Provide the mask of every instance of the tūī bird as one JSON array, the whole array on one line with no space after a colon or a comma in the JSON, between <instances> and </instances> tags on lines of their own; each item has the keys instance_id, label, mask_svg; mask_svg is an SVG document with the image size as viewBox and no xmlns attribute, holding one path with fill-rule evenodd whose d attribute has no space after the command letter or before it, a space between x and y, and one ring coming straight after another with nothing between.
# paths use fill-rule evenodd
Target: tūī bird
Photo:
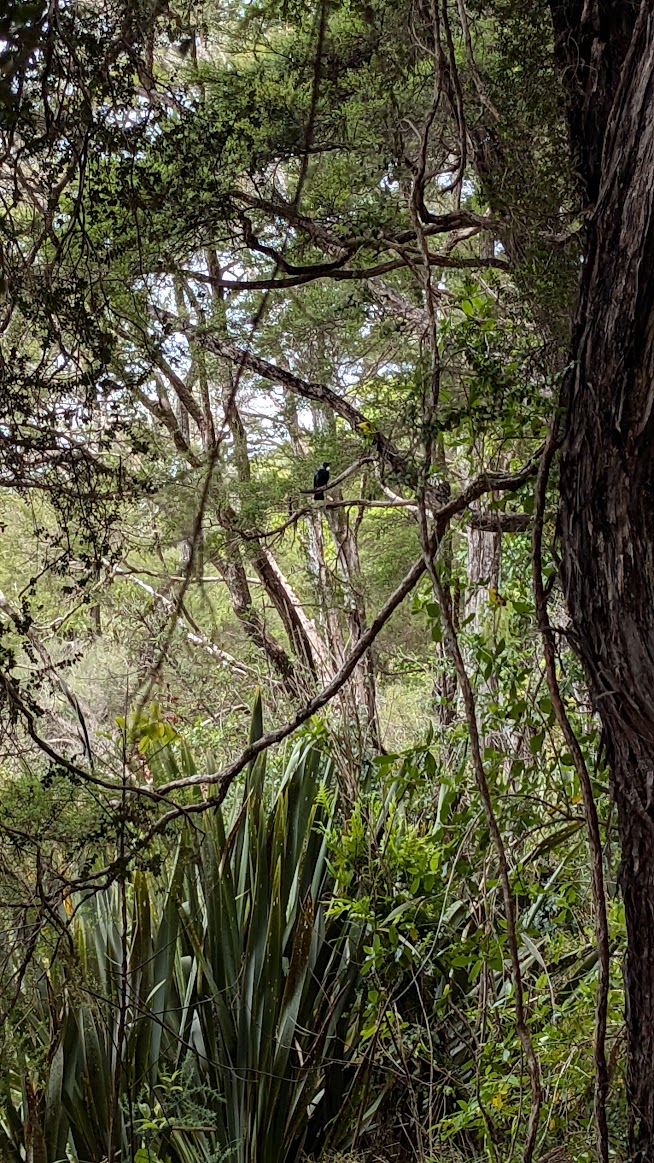
<instances>
[{"instance_id":1,"label":"t\u016b\u012b bird","mask_svg":"<svg viewBox=\"0 0 654 1163\"><path fill-rule=\"evenodd\" d=\"M330 476L330 466L328 462L324 462L316 471L314 475L314 500L319 501L324 500L324 488L328 483Z\"/></svg>"}]
</instances>

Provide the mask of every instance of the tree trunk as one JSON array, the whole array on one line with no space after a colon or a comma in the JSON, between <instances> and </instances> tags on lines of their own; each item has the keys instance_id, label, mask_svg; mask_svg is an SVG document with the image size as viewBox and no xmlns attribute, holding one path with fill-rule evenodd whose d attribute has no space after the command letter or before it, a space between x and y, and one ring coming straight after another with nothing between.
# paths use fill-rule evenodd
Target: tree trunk
<instances>
[{"instance_id":1,"label":"tree trunk","mask_svg":"<svg viewBox=\"0 0 654 1163\"><path fill-rule=\"evenodd\" d=\"M367 615L358 545L358 529L363 515L361 510L353 527L348 512L342 509L328 509L326 515L336 551L336 570L342 586L342 602L350 637L350 644L356 641L367 629ZM353 675L352 683L357 719L373 748L380 749L381 735L377 708L375 655L371 647L366 653ZM340 488L333 491L335 499L343 499Z\"/></svg>"},{"instance_id":2,"label":"tree trunk","mask_svg":"<svg viewBox=\"0 0 654 1163\"><path fill-rule=\"evenodd\" d=\"M251 562L265 589L267 595L274 605L285 627L298 661L306 670L306 677L309 684L315 679L324 684L331 680L334 670L328 649L322 641L314 621L306 613L299 598L283 573L272 552L255 540Z\"/></svg>"},{"instance_id":3,"label":"tree trunk","mask_svg":"<svg viewBox=\"0 0 654 1163\"><path fill-rule=\"evenodd\" d=\"M592 201L570 368L564 387L567 423L561 461L561 505L562 575L578 650L584 662L595 706L603 722L622 843L621 883L625 903L628 943L625 976L629 1062L630 1151L633 1163L654 1163L654 365L654 1L646 0L639 6L624 0L582 5L581 0L551 0L558 55L571 88L570 127L587 194Z\"/></svg>"},{"instance_id":4,"label":"tree trunk","mask_svg":"<svg viewBox=\"0 0 654 1163\"><path fill-rule=\"evenodd\" d=\"M490 591L498 591L501 559L501 533L494 531L482 530L471 524L467 531L467 579L468 585L465 602L465 618L472 618L472 627L475 632L480 632L487 617Z\"/></svg>"},{"instance_id":5,"label":"tree trunk","mask_svg":"<svg viewBox=\"0 0 654 1163\"><path fill-rule=\"evenodd\" d=\"M231 599L234 612L241 623L247 635L265 654L280 675L286 691L295 698L304 696L305 683L298 677L295 667L282 646L268 629L254 606L239 547L235 544L228 544L223 555L215 550L213 559L214 563L224 579Z\"/></svg>"},{"instance_id":6,"label":"tree trunk","mask_svg":"<svg viewBox=\"0 0 654 1163\"><path fill-rule=\"evenodd\" d=\"M261 582L268 597L279 614L299 664L304 671L306 684L310 688L316 679L324 683L332 677L333 669L314 622L305 612L299 599L267 546L253 537L250 541L250 561ZM235 398L234 387L230 377L230 382L224 393L225 414L233 438L235 462L239 479L245 485L252 480L246 433ZM219 522L234 535L236 545L238 541L238 515L229 503L224 502L218 515Z\"/></svg>"}]
</instances>

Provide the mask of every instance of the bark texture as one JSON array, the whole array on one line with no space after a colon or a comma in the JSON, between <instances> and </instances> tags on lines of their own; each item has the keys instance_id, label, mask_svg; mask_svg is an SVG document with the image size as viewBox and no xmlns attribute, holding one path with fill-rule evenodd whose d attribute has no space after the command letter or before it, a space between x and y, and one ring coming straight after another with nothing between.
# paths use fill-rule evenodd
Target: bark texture
<instances>
[{"instance_id":1,"label":"bark texture","mask_svg":"<svg viewBox=\"0 0 654 1163\"><path fill-rule=\"evenodd\" d=\"M465 616L473 618L473 629L477 632L481 631L484 615L488 611L489 592L493 590L498 591L501 554L501 535L497 532L480 529L471 523L467 533L467 568L468 588L465 605Z\"/></svg>"},{"instance_id":2,"label":"bark texture","mask_svg":"<svg viewBox=\"0 0 654 1163\"><path fill-rule=\"evenodd\" d=\"M267 627L254 605L239 546L230 542L223 553L214 552L214 563L224 580L228 590L234 612L249 639L262 650L280 676L285 689L293 698L302 697L306 686L298 675L295 666L283 647Z\"/></svg>"},{"instance_id":3,"label":"bark texture","mask_svg":"<svg viewBox=\"0 0 654 1163\"><path fill-rule=\"evenodd\" d=\"M626 0L587 3L551 0L557 51L569 89L569 123L583 182L591 203L578 311L573 338L573 365L563 388L568 420L561 461L560 529L563 557L563 579L578 651L584 661L594 701L604 727L622 841L622 882L628 933L628 951L625 969L629 1055L630 1156L634 1163L654 1163L654 363L654 2L633 4Z\"/></svg>"}]
</instances>

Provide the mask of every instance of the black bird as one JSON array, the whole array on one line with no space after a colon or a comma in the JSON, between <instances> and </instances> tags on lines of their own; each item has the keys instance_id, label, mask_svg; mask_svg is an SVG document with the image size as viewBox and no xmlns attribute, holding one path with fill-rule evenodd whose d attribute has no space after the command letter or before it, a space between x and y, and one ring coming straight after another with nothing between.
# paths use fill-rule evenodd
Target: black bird
<instances>
[{"instance_id":1,"label":"black bird","mask_svg":"<svg viewBox=\"0 0 654 1163\"><path fill-rule=\"evenodd\" d=\"M328 462L324 462L316 471L314 475L314 500L319 501L324 500L324 489L328 482L330 477L330 466Z\"/></svg>"}]
</instances>

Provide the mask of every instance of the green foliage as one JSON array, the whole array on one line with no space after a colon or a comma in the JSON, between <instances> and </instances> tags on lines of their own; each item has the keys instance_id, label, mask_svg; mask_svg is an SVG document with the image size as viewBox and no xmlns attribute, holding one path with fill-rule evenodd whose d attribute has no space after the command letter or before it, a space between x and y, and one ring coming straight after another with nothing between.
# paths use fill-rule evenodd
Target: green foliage
<instances>
[{"instance_id":1,"label":"green foliage","mask_svg":"<svg viewBox=\"0 0 654 1163\"><path fill-rule=\"evenodd\" d=\"M215 1159L291 1161L302 1148L315 1157L343 1143L367 1125L368 1068L358 1049L359 1016L356 1004L362 936L362 922L331 915L325 832L333 808L327 788L329 765L310 741L297 743L272 803L267 807L264 794L265 758L251 765L239 804L206 817L199 831L188 826L156 877L143 871L88 898L66 900L71 948L67 958L34 964L5 1034L5 1061L13 1061L3 1094L2 1134L15 1153L35 1134L41 1143L44 1163L56 1163L68 1148L79 1163L96 1163L113 1145L119 1159L145 1157L184 1163ZM253 718L253 738L262 730L259 701Z\"/></svg>"},{"instance_id":2,"label":"green foliage","mask_svg":"<svg viewBox=\"0 0 654 1163\"><path fill-rule=\"evenodd\" d=\"M363 1038L375 1046L377 1067L395 1079L389 1110L411 1127L411 1139L436 1153L468 1142L468 1150L492 1158L520 1134L524 1080L521 1048L516 1036L505 923L480 803L468 790L464 769L456 775L438 771L438 800L429 798L434 761L431 745L379 762L383 794L372 793L351 815L346 828L331 834L331 861L335 871L337 896L331 911L365 920L367 932L363 970L367 988ZM575 1158L590 1160L593 1063L592 1046L597 963L591 918L580 913L587 875L578 823L564 828L554 819L548 824L545 838L534 842L525 826L523 802L518 798L504 805L504 828L521 847L513 882L520 904L518 937L523 978L529 999L529 1025L540 1062L546 1117L541 1136L549 1148L565 1142ZM616 1052L620 1043L622 987L617 965L610 985L609 1030ZM624 917L617 899L611 909L611 933L616 953L624 944ZM623 1135L624 1108L616 1090L611 1100L613 1127ZM421 788L426 795L419 815L415 814Z\"/></svg>"}]
</instances>

